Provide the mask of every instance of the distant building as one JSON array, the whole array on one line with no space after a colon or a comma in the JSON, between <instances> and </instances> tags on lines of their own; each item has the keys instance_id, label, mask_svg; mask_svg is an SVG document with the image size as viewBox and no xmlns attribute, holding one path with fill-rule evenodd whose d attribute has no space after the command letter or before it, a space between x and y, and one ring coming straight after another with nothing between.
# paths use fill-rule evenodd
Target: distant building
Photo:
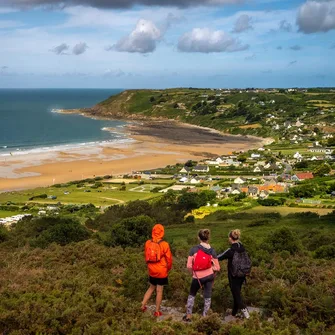
<instances>
[{"instance_id":1,"label":"distant building","mask_svg":"<svg viewBox=\"0 0 335 335\"><path fill-rule=\"evenodd\" d=\"M260 158L262 156L260 154L256 153L252 153L250 157L254 159Z\"/></svg>"},{"instance_id":2,"label":"distant building","mask_svg":"<svg viewBox=\"0 0 335 335\"><path fill-rule=\"evenodd\" d=\"M293 181L300 181L309 179L313 179L314 177L313 173L309 172L305 172L303 173L298 173L292 176L291 179Z\"/></svg>"},{"instance_id":3,"label":"distant building","mask_svg":"<svg viewBox=\"0 0 335 335\"><path fill-rule=\"evenodd\" d=\"M246 183L246 179L242 177L238 177L234 180L234 184L242 184Z\"/></svg>"},{"instance_id":4,"label":"distant building","mask_svg":"<svg viewBox=\"0 0 335 335\"><path fill-rule=\"evenodd\" d=\"M180 173L189 173L191 169L188 167L184 166L179 172Z\"/></svg>"},{"instance_id":5,"label":"distant building","mask_svg":"<svg viewBox=\"0 0 335 335\"><path fill-rule=\"evenodd\" d=\"M209 172L209 167L206 165L197 165L199 166L195 166L193 169L194 172L207 172L205 173Z\"/></svg>"},{"instance_id":6,"label":"distant building","mask_svg":"<svg viewBox=\"0 0 335 335\"><path fill-rule=\"evenodd\" d=\"M260 166L256 166L253 171L253 172L258 173L258 172L262 172L262 168Z\"/></svg>"}]
</instances>

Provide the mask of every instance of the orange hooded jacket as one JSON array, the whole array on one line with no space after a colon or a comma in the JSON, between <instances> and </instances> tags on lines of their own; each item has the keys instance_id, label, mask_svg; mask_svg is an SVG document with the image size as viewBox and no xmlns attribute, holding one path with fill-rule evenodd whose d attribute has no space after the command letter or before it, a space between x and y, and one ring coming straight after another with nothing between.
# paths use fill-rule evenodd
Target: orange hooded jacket
<instances>
[{"instance_id":1,"label":"orange hooded jacket","mask_svg":"<svg viewBox=\"0 0 335 335\"><path fill-rule=\"evenodd\" d=\"M153 263L147 263L148 268L149 276L156 278L164 278L168 276L168 272L172 269L172 255L169 244L165 241L163 241L159 244L161 252L161 258L159 262ZM164 227L160 224L156 224L152 230L152 242L158 242L162 240L164 236ZM148 246L151 240L148 240L145 244L145 253Z\"/></svg>"}]
</instances>

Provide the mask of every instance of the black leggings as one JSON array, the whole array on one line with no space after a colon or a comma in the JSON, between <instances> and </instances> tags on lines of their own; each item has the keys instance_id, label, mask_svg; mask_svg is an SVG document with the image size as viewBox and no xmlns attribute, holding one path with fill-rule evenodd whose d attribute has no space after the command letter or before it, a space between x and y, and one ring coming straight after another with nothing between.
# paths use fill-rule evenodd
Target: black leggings
<instances>
[{"instance_id":1,"label":"black leggings","mask_svg":"<svg viewBox=\"0 0 335 335\"><path fill-rule=\"evenodd\" d=\"M232 314L234 317L236 315L239 309L243 309L245 308L245 304L243 302L241 295L242 284L244 283L245 279L245 277L234 277L229 274L228 276L230 287L233 297L234 303L233 307Z\"/></svg>"},{"instance_id":2,"label":"black leggings","mask_svg":"<svg viewBox=\"0 0 335 335\"><path fill-rule=\"evenodd\" d=\"M204 290L204 291L203 295L205 299L210 298L211 298L213 284L214 282L214 274L211 275L198 280L197 278L193 278L192 281L190 291L190 295L194 297L195 297L200 287L199 280L201 284Z\"/></svg>"}]
</instances>

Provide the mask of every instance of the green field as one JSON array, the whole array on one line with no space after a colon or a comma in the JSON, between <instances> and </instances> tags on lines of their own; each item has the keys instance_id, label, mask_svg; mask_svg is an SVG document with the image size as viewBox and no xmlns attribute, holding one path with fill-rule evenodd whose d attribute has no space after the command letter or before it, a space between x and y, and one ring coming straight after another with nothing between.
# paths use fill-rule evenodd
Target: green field
<instances>
[{"instance_id":1,"label":"green field","mask_svg":"<svg viewBox=\"0 0 335 335\"><path fill-rule=\"evenodd\" d=\"M288 207L282 206L274 207L270 207L258 206L253 208L245 211L248 213L269 213L276 212L282 215L282 216L286 216L289 214L295 213L310 212L317 213L320 215L325 215L333 211L333 209L313 208L306 208Z\"/></svg>"},{"instance_id":2,"label":"green field","mask_svg":"<svg viewBox=\"0 0 335 335\"><path fill-rule=\"evenodd\" d=\"M12 211L0 210L0 218L10 217L18 214L23 214L21 213L16 211Z\"/></svg>"},{"instance_id":3,"label":"green field","mask_svg":"<svg viewBox=\"0 0 335 335\"><path fill-rule=\"evenodd\" d=\"M286 226L300 234L303 234L312 229L321 229L321 225L324 232L335 232L335 227L329 220L325 223L320 224L317 219L301 218L300 219L289 217L284 217L289 214L303 212L316 212L321 215L324 215L331 212L331 210L300 209L296 208L278 207L274 208L268 207L256 207L245 211L228 215L226 220L221 218L225 216L225 214L218 212L206 217L202 220L196 220L195 224L182 225L167 227L166 232L166 236L168 240L179 246L184 246L197 243L197 233L200 229L209 228L211 231L211 244L218 252L222 252L229 246L227 236L230 230L239 228L242 232L242 241L254 240L259 241L265 238L276 229ZM278 212L283 216L279 219L270 219L264 218L268 214ZM259 226L248 226L252 223L264 220L264 223Z\"/></svg>"},{"instance_id":4,"label":"green field","mask_svg":"<svg viewBox=\"0 0 335 335\"><path fill-rule=\"evenodd\" d=\"M111 184L97 189L93 189L89 187L78 188L74 185L67 187L55 188L57 187L41 188L17 192L3 193L0 194L0 203L4 203L11 202L17 204L22 204L31 202L38 203L42 203L55 204L59 202L66 204L86 204L91 203L98 206L104 206L123 203L130 201L147 199L161 195L154 193L150 193L150 188L158 185L145 185L145 191L140 191L140 188L130 191L129 190L139 187L139 185L130 184L126 185L126 191L120 191L121 184ZM56 200L48 199L35 199L29 202L29 198L46 193L49 196L57 196ZM91 192L85 192L85 190L89 190ZM64 192L69 192L69 194L64 194Z\"/></svg>"}]
</instances>

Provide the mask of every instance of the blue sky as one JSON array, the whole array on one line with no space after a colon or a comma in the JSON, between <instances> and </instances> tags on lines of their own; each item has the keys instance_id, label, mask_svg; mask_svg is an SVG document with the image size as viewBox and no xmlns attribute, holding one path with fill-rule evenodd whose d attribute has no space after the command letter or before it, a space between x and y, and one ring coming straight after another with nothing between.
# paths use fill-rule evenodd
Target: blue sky
<instances>
[{"instance_id":1,"label":"blue sky","mask_svg":"<svg viewBox=\"0 0 335 335\"><path fill-rule=\"evenodd\" d=\"M335 0L178 0L67 0L65 6L59 6L59 0L0 0L0 88L159 88L188 86L199 87L288 87L335 86Z\"/></svg>"}]
</instances>

